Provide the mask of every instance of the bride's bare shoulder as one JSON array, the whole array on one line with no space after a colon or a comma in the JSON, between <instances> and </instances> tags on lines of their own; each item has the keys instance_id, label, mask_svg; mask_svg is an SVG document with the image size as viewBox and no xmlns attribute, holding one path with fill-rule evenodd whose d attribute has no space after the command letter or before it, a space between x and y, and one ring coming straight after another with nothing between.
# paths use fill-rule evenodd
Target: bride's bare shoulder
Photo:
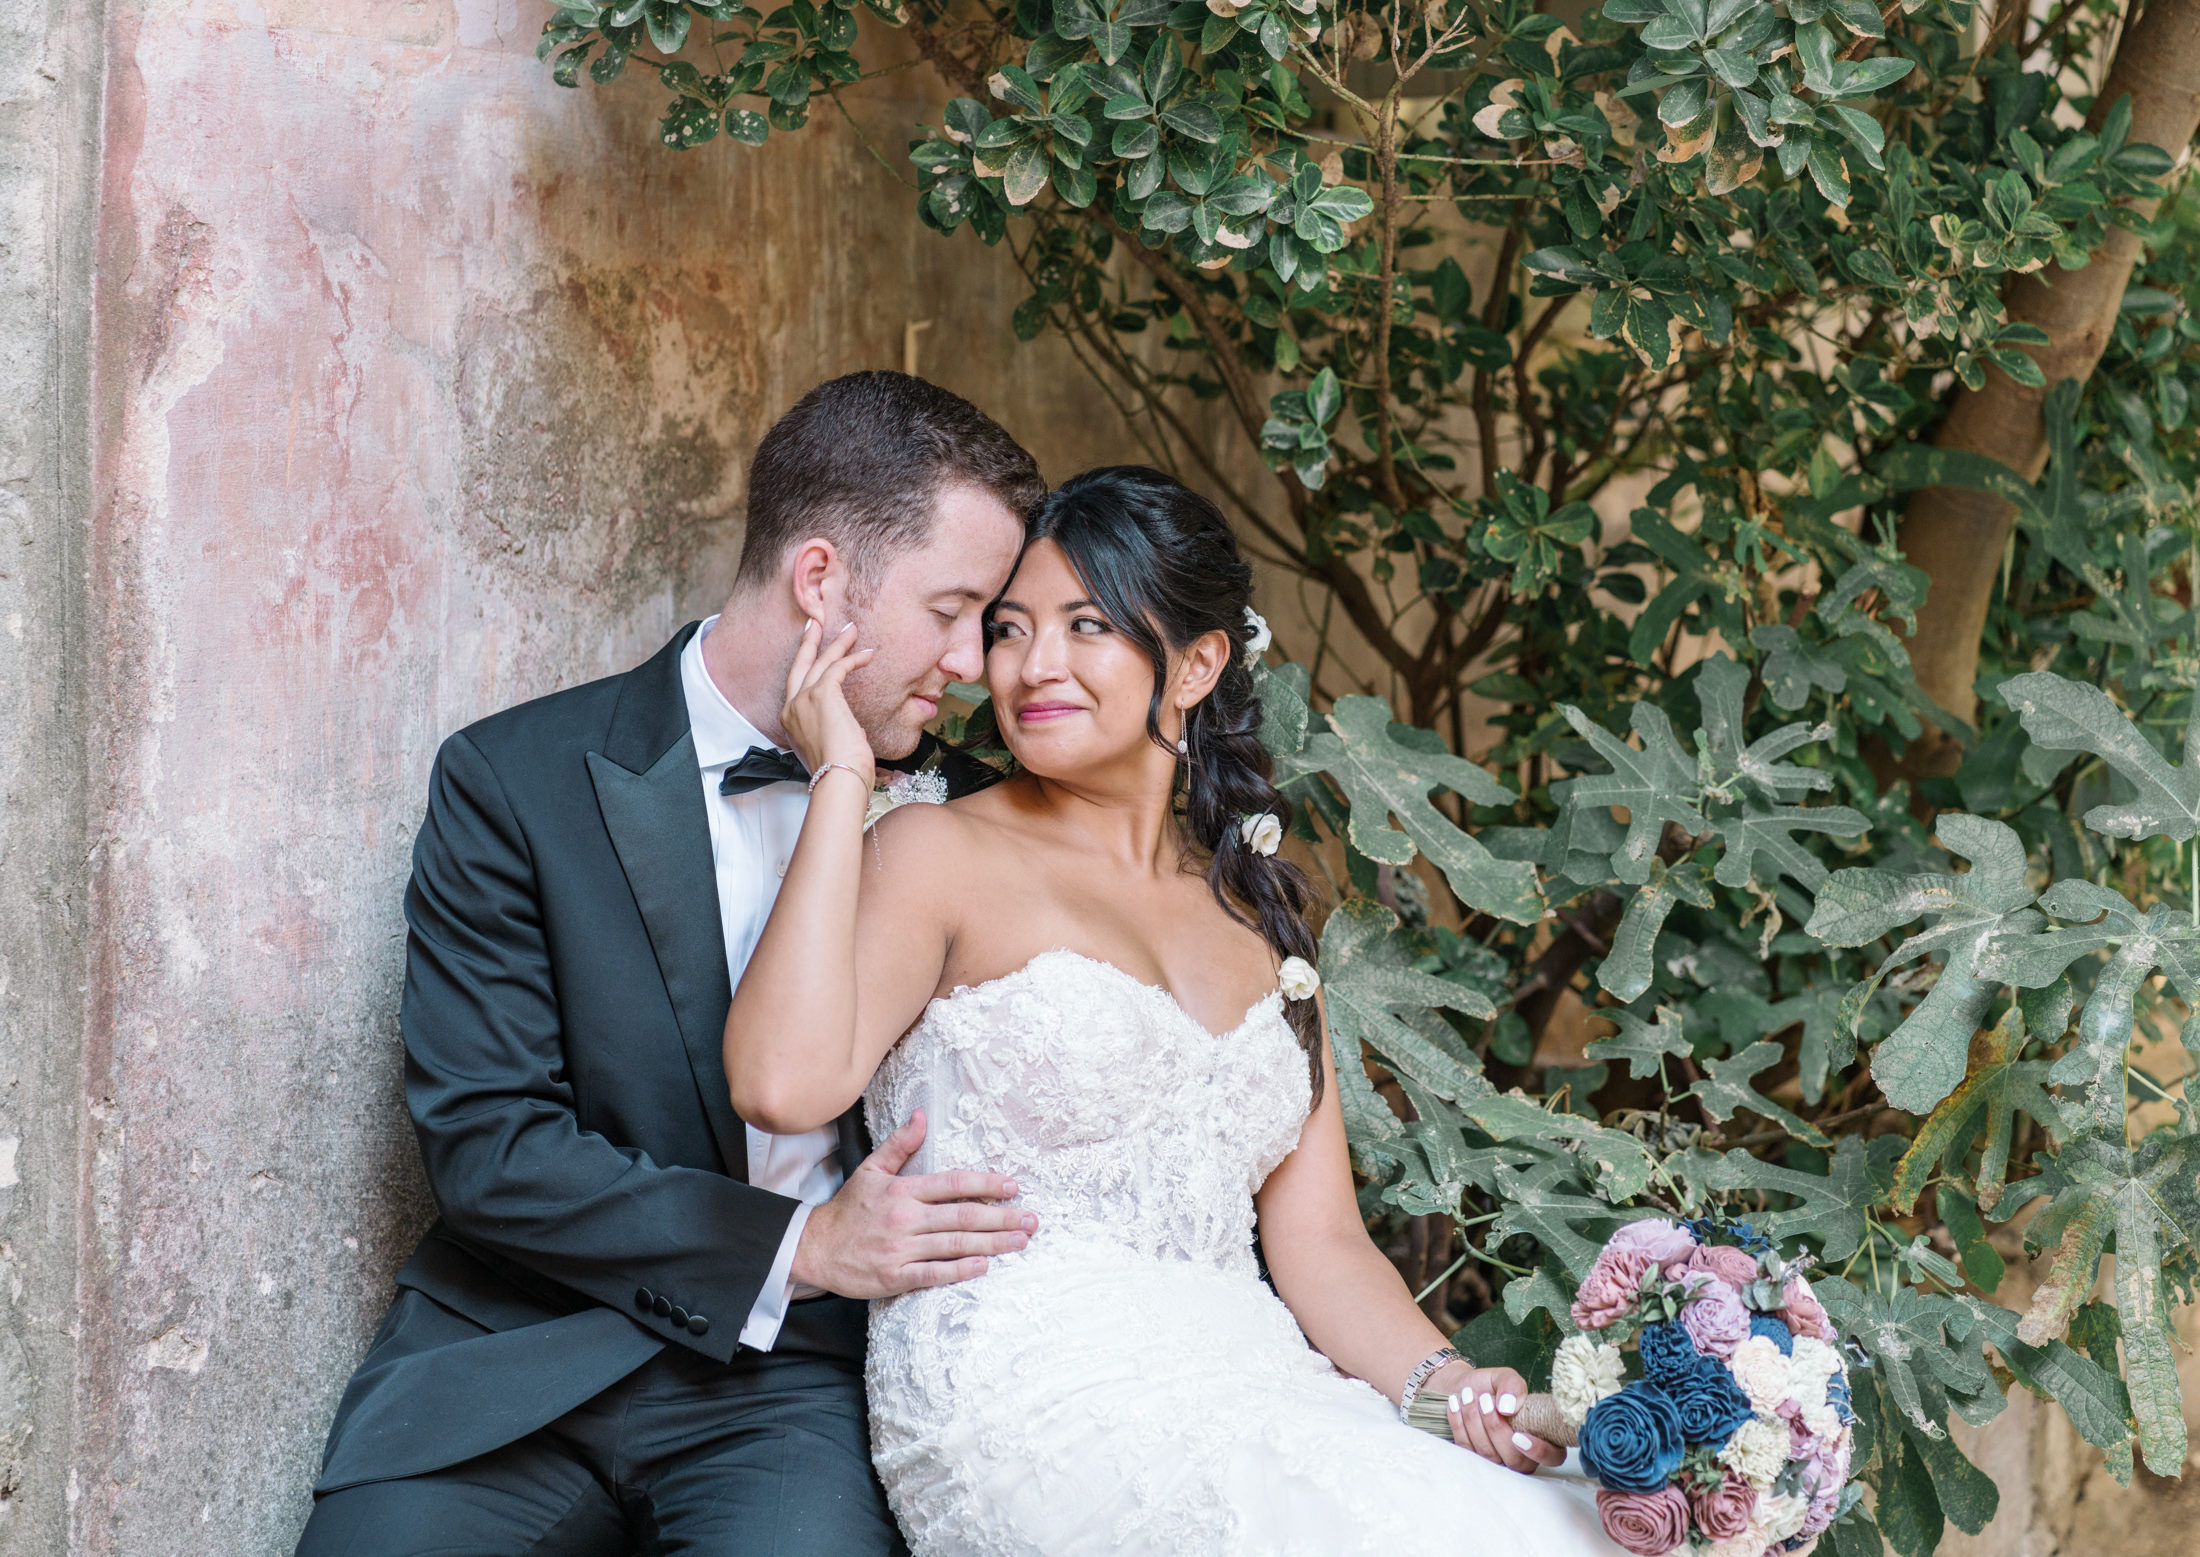
<instances>
[{"instance_id":1,"label":"bride's bare shoulder","mask_svg":"<svg viewBox=\"0 0 2200 1557\"><path fill-rule=\"evenodd\" d=\"M939 804L912 803L896 807L875 823L878 868L890 876L917 876L930 881L961 877L997 847L1000 830L999 809L989 790Z\"/></svg>"}]
</instances>

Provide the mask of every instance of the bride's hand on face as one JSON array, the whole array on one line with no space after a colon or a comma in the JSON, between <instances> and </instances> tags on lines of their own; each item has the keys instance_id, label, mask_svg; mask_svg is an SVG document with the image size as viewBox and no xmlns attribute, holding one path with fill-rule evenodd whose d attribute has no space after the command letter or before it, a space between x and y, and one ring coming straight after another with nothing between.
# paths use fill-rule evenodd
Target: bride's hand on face
<instances>
[{"instance_id":1,"label":"bride's hand on face","mask_svg":"<svg viewBox=\"0 0 2200 1557\"><path fill-rule=\"evenodd\" d=\"M781 723L797 754L814 775L830 764L841 764L855 771L868 789L875 781L875 759L867 737L849 706L842 684L848 674L870 662L875 650L856 648L853 622L821 647L822 625L814 619L807 623L788 676L786 700L781 711Z\"/></svg>"},{"instance_id":2,"label":"bride's hand on face","mask_svg":"<svg viewBox=\"0 0 2200 1557\"><path fill-rule=\"evenodd\" d=\"M1524 1379L1514 1370L1498 1368L1474 1369L1456 1363L1431 1376L1424 1388L1444 1391L1453 1439L1458 1445L1517 1471L1530 1474L1543 1467L1560 1465L1566 1456L1563 1448L1516 1429L1508 1418L1527 1394Z\"/></svg>"}]
</instances>

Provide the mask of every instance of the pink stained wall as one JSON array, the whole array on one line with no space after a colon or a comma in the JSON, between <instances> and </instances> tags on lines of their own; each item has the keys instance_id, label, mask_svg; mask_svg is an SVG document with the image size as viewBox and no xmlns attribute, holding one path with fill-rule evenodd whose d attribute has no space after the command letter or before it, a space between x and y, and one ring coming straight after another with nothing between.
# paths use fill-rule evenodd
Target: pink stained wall
<instances>
[{"instance_id":1,"label":"pink stained wall","mask_svg":"<svg viewBox=\"0 0 2200 1557\"><path fill-rule=\"evenodd\" d=\"M921 371L988 404L1054 475L1137 452L1062 347L1016 345L1005 322L1024 285L1001 252L922 231L904 191L825 102L807 131L757 151L722 142L682 156L654 142L662 96L638 69L611 89L559 90L531 54L544 9L529 3L240 3L119 7L107 17L92 351L94 473L89 676L94 783L86 1124L78 1173L78 1370L68 1512L71 1549L89 1553L283 1553L296 1536L330 1410L388 1297L387 1277L428 1215L398 1090L399 903L429 762L444 735L499 706L629 666L722 596L738 546L745 457L768 421L814 381L860 366L902 366L905 325L923 320ZM862 87L850 104L892 158L937 101L914 69Z\"/></svg>"}]
</instances>

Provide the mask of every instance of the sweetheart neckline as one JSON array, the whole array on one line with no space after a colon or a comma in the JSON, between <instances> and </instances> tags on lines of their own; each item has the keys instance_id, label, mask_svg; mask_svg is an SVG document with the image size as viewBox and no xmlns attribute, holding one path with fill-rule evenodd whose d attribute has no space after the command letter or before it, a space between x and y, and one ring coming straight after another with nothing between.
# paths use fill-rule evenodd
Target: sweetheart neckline
<instances>
[{"instance_id":1,"label":"sweetheart neckline","mask_svg":"<svg viewBox=\"0 0 2200 1557\"><path fill-rule=\"evenodd\" d=\"M1273 989L1249 1006L1236 1025L1224 1032L1214 1033L1188 1011L1169 987L1143 980L1105 959L1093 957L1065 946L1039 952L1015 969L974 985L958 984L946 996L936 996L926 1005L949 1005L966 993L974 994L1025 976L1047 958L1066 957L1109 972L1136 988L1162 1000L1182 1022L1213 1042L1224 1042L1247 1030L1271 1004L1281 1008L1282 988Z\"/></svg>"}]
</instances>

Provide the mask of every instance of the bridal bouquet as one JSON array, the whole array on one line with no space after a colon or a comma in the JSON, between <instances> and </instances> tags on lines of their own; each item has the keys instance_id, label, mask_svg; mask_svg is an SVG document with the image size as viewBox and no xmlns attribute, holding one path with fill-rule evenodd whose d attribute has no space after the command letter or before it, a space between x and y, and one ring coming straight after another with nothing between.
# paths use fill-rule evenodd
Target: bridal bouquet
<instances>
[{"instance_id":1,"label":"bridal bouquet","mask_svg":"<svg viewBox=\"0 0 2200 1557\"><path fill-rule=\"evenodd\" d=\"M1552 1392L1559 1416L1576 1431L1582 1466L1602 1484L1597 1499L1604 1530L1623 1548L1642 1557L1759 1557L1769 1553L1807 1553L1857 1494L1848 1489L1854 1418L1836 1334L1804 1277L1747 1223L1650 1219L1627 1224L1610 1238L1578 1292L1571 1311L1579 1330L1561 1343L1553 1363Z\"/></svg>"}]
</instances>

